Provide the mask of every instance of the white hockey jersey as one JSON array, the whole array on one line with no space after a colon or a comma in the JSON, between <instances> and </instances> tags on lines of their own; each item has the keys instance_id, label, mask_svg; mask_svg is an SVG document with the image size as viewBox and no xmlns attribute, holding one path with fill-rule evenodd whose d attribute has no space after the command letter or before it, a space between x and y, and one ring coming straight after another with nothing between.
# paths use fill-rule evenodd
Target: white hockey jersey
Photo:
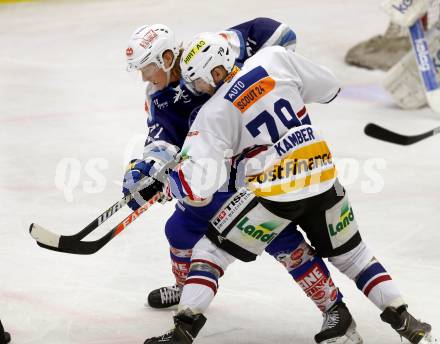
<instances>
[{"instance_id":1,"label":"white hockey jersey","mask_svg":"<svg viewBox=\"0 0 440 344\"><path fill-rule=\"evenodd\" d=\"M311 125L306 109L304 104L312 102L326 103L332 100L340 90L338 82L329 70L315 64L298 54L281 47L269 47L263 49L247 60L240 71L231 74L217 91L200 110L185 140L182 151L184 159L179 168L179 174L186 188L190 188L193 195L204 198L209 196L227 182L230 161L241 154L255 148L252 152L255 156L244 163L248 186L256 195L278 201L291 201L310 197L328 190L334 183L336 173L331 154L319 131Z\"/></svg>"}]
</instances>

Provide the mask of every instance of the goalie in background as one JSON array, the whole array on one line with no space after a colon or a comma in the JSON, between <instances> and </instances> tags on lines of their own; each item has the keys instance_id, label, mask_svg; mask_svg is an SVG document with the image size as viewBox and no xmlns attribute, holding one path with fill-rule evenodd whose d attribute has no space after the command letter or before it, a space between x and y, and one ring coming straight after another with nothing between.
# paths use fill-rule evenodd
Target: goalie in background
<instances>
[{"instance_id":1,"label":"goalie in background","mask_svg":"<svg viewBox=\"0 0 440 344\"><path fill-rule=\"evenodd\" d=\"M415 109L423 107L427 105L426 93L422 83L415 56L412 50L407 28L398 25L391 22L390 23L384 35L377 35L366 41L360 43L351 48L347 53L344 60L348 64L369 69L377 69L386 71L385 77L383 83L384 88L390 95L395 103L402 109ZM431 0L431 4L429 10L421 19L424 27L431 57L434 62L436 76L439 82L439 72L437 55L440 48L440 26L438 25L440 10L440 0Z\"/></svg>"},{"instance_id":2,"label":"goalie in background","mask_svg":"<svg viewBox=\"0 0 440 344\"><path fill-rule=\"evenodd\" d=\"M386 31L383 35L377 35L365 41L359 43L352 47L347 53L345 57L345 61L347 64L373 70L378 69L387 71L405 56L411 49L411 44L406 29L392 23L390 23Z\"/></svg>"}]
</instances>

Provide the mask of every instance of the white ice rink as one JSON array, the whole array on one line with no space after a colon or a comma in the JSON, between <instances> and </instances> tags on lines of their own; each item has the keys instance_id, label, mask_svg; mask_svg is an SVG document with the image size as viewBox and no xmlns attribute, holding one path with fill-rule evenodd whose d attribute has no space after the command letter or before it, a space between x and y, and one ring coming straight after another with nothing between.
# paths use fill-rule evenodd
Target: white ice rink
<instances>
[{"instance_id":1,"label":"white ice rink","mask_svg":"<svg viewBox=\"0 0 440 344\"><path fill-rule=\"evenodd\" d=\"M342 81L345 90L332 105L309 105L309 112L315 124L323 129L338 161L342 180L346 182L363 237L398 283L413 314L431 323L440 334L440 177L440 137L434 137L408 147L392 145L366 137L362 131L366 123L374 122L406 134L420 133L440 125L440 116L427 109L404 112L395 107L380 86L384 74L346 66L343 61L346 51L357 42L385 31L387 18L379 9L380 0L281 0L201 1L139 0L75 1L0 5L0 317L16 344L140 344L148 337L161 334L171 327L171 310L159 311L144 307L148 290L173 283L163 226L174 205L157 205L98 253L90 256L75 256L45 250L38 247L27 232L30 223L35 222L64 234L75 233L121 196L120 185L126 161L140 154L146 132L146 116L143 110L144 90L141 81L125 72L125 45L132 31L141 24L161 22L174 28L178 37L187 42L196 32L223 29L258 16L267 16L292 25L298 36L298 52L331 68ZM220 282L220 290L207 314L208 321L197 342L209 344L311 343L322 322L321 315L281 266L266 254L253 263L234 263ZM335 282L341 289L366 344L400 343L400 338L379 319L379 312L346 277L332 269Z\"/></svg>"}]
</instances>

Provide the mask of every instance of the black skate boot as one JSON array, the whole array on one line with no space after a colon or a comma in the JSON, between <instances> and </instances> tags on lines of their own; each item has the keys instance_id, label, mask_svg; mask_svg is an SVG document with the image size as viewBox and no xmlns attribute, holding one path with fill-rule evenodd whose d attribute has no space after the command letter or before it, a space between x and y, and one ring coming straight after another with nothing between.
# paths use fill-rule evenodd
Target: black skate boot
<instances>
[{"instance_id":1,"label":"black skate boot","mask_svg":"<svg viewBox=\"0 0 440 344\"><path fill-rule=\"evenodd\" d=\"M321 331L315 335L315 339L316 343L323 344L360 344L364 342L356 329L356 324L344 302L339 302L330 308L327 312L323 313L324 319Z\"/></svg>"},{"instance_id":2,"label":"black skate boot","mask_svg":"<svg viewBox=\"0 0 440 344\"><path fill-rule=\"evenodd\" d=\"M177 305L180 301L181 292L183 288L177 285L172 286L159 288L159 289L152 290L148 296L148 305L153 308L165 308Z\"/></svg>"},{"instance_id":3,"label":"black skate boot","mask_svg":"<svg viewBox=\"0 0 440 344\"><path fill-rule=\"evenodd\" d=\"M206 318L201 314L193 314L191 310L185 309L184 311L180 311L174 318L175 327L173 329L161 336L147 339L143 344L159 344L163 343L182 344L191 344L199 332L206 322Z\"/></svg>"},{"instance_id":4,"label":"black skate boot","mask_svg":"<svg viewBox=\"0 0 440 344\"><path fill-rule=\"evenodd\" d=\"M4 342L2 343L6 344L10 343L11 339L11 337L9 333L8 332L4 332Z\"/></svg>"},{"instance_id":5,"label":"black skate boot","mask_svg":"<svg viewBox=\"0 0 440 344\"><path fill-rule=\"evenodd\" d=\"M2 324L0 320L0 344L8 344L11 340L10 334L8 332L4 332L4 329Z\"/></svg>"},{"instance_id":6,"label":"black skate boot","mask_svg":"<svg viewBox=\"0 0 440 344\"><path fill-rule=\"evenodd\" d=\"M437 343L437 339L433 338L431 334L431 325L428 324L415 319L407 310L407 305L403 305L397 308L391 307L387 307L380 316L383 321L391 325L393 329L395 329L400 336L405 338L413 344L419 344Z\"/></svg>"}]
</instances>

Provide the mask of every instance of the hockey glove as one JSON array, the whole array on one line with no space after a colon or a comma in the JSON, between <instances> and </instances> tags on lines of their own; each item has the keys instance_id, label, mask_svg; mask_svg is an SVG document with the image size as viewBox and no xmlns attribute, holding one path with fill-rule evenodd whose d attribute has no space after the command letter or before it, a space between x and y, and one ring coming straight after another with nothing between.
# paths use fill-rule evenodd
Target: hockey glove
<instances>
[{"instance_id":1,"label":"hockey glove","mask_svg":"<svg viewBox=\"0 0 440 344\"><path fill-rule=\"evenodd\" d=\"M133 192L141 179L149 175L153 167L154 161L147 162L143 160L137 159L131 160L129 165L124 176L123 184L123 188L122 190L124 195L127 195ZM145 199L142 203L140 197L135 197L138 198L130 201L127 205L134 211L141 207L145 203ZM140 192L140 193L142 197L142 192Z\"/></svg>"}]
</instances>

